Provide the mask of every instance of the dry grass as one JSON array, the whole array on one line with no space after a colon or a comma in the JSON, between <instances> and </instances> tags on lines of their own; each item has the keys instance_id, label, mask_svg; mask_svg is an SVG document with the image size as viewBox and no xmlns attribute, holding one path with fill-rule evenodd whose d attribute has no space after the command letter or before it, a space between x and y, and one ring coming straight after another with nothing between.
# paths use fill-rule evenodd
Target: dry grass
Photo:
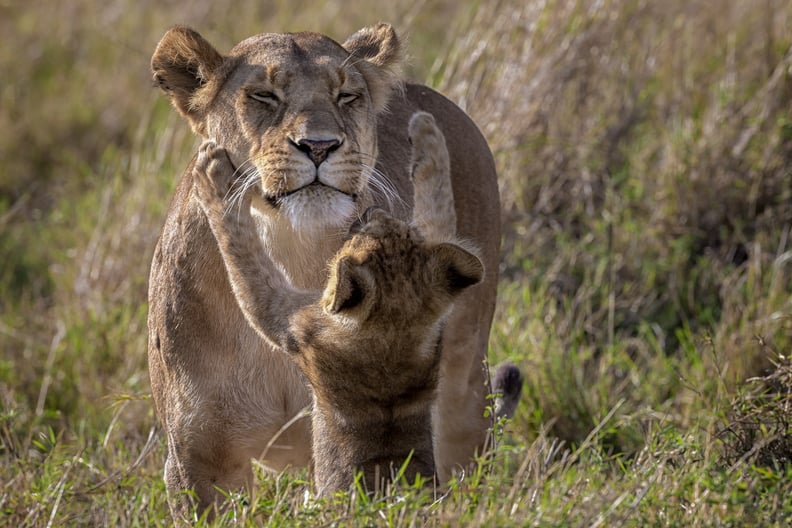
<instances>
[{"instance_id":1,"label":"dry grass","mask_svg":"<svg viewBox=\"0 0 792 528\"><path fill-rule=\"evenodd\" d=\"M792 181L790 177L789 74L792 58L789 36L792 13L784 2L582 2L573 0L549 3L499 4L501 9L481 10L459 26L460 37L433 69L437 85L470 112L489 136L498 160L507 229L504 278L531 292L530 303L513 327L531 326L529 357L537 357L538 406L597 407L599 415L625 395L620 378L605 377L614 394L581 390L580 403L570 402L567 388L558 386L559 377L568 378L563 365L587 363L595 381L615 363L636 373L627 399L646 384L640 372L657 374L658 362L681 357L706 363L708 379L724 377L729 386L770 367L767 348L758 345L755 335L783 350L791 344L789 234L792 223ZM589 426L563 425L564 410L555 430L563 437L578 440ZM675 371L659 369L668 393L656 395L659 403L675 392ZM650 396L636 393L634 410ZM553 393L566 393L555 404ZM605 404L589 403L601 396ZM565 358L548 362L547 355Z\"/></svg>"},{"instance_id":2,"label":"dry grass","mask_svg":"<svg viewBox=\"0 0 792 528\"><path fill-rule=\"evenodd\" d=\"M792 465L792 361L788 358L782 358L770 375L749 380L746 387L733 402L728 425L722 429L719 435L725 446L723 460L731 466L750 461L756 465L776 470Z\"/></svg>"}]
</instances>

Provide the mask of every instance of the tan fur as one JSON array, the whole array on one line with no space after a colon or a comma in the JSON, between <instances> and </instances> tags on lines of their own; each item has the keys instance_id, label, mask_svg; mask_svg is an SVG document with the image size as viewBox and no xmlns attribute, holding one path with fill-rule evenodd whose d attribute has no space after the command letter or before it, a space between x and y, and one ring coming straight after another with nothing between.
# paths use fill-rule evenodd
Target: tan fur
<instances>
[{"instance_id":1,"label":"tan fur","mask_svg":"<svg viewBox=\"0 0 792 528\"><path fill-rule=\"evenodd\" d=\"M353 227L351 236L330 263L330 277L322 295L293 289L268 257L258 238L246 198L235 213L227 199L235 171L223 149L210 141L202 145L195 169L197 193L217 239L238 301L251 325L263 336L293 356L313 388L313 457L317 491L322 495L349 488L357 470L361 470L368 490L378 489L399 467L410 482L419 474L433 479L435 471L431 416L439 375L441 323L454 297L481 280L484 269L476 256L452 242L455 230L449 163L443 138L429 113L417 113L410 122L410 137L413 143L416 205L413 213L431 233L442 233L443 242L426 242L421 231L395 219L381 209L371 209ZM431 202L417 198L430 195L435 199ZM449 219L436 211L451 213Z\"/></svg>"},{"instance_id":2,"label":"tan fur","mask_svg":"<svg viewBox=\"0 0 792 528\"><path fill-rule=\"evenodd\" d=\"M154 78L199 135L223 146L244 187L255 187L250 210L265 250L291 287L312 291L324 286L328 261L341 247L349 221L376 203L406 221L412 208L407 120L419 109L432 113L448 147L459 236L478 246L486 271L482 282L463 293L446 320L437 400L433 413L436 435L435 455L440 479L447 479L453 469L466 467L475 451L482 448L491 420L485 416L489 386L485 365L488 335L494 306L500 236L498 191L492 157L476 126L452 103L424 86L396 84L402 50L391 26L381 25L354 34L343 46L318 34L264 34L242 41L226 55L220 55L200 35L186 28L174 28L163 37L152 59ZM149 360L153 397L168 440L166 479L174 503L180 490L195 489L201 508L210 505L217 495L215 488L234 489L245 485L252 478L250 458L259 458L275 469L306 464L310 457L310 428L306 419L292 421L311 401L301 373L290 359L251 328L235 298L205 215L195 199L192 165L180 181L154 254L149 289Z\"/></svg>"}]
</instances>

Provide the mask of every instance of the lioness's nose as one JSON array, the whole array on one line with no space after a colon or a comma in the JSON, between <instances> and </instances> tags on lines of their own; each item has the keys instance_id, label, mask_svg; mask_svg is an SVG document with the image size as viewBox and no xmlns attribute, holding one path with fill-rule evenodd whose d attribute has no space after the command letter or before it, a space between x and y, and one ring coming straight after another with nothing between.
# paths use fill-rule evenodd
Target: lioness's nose
<instances>
[{"instance_id":1,"label":"lioness's nose","mask_svg":"<svg viewBox=\"0 0 792 528\"><path fill-rule=\"evenodd\" d=\"M305 153L313 162L317 167L326 160L330 153L339 148L341 141L337 139L324 140L300 139L296 144L297 148Z\"/></svg>"}]
</instances>

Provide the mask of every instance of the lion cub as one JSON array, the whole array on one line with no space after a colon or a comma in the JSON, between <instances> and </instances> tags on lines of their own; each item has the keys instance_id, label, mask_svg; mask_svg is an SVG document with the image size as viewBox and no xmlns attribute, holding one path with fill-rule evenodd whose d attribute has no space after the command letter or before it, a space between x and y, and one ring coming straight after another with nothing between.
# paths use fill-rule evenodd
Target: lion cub
<instances>
[{"instance_id":1,"label":"lion cub","mask_svg":"<svg viewBox=\"0 0 792 528\"><path fill-rule=\"evenodd\" d=\"M455 240L456 219L451 188L449 161L443 136L428 113L416 113L410 121L409 132L413 147L412 169L415 203L412 225L396 219L381 209L369 208L351 228L349 238L330 263L330 275L323 293L295 290L267 256L255 231L247 192L238 211L227 211L231 193L242 192L234 187L235 170L224 150L209 140L201 146L196 167L196 192L219 244L237 300L250 324L266 339L292 356L313 388L312 433L313 462L317 492L321 495L348 488L356 471L362 471L368 490L379 489L381 477L387 478L408 460L404 475L410 482L419 474L431 478L435 471L432 425L432 408L437 390L443 321L457 295L483 278L484 268L476 254Z\"/></svg>"}]
</instances>

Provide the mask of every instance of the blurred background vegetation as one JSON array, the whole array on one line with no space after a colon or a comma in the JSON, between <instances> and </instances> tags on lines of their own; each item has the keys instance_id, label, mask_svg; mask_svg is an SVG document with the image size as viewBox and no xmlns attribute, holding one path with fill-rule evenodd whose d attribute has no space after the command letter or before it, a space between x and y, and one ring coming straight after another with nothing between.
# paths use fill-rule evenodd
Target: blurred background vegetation
<instances>
[{"instance_id":1,"label":"blurred background vegetation","mask_svg":"<svg viewBox=\"0 0 792 528\"><path fill-rule=\"evenodd\" d=\"M681 435L697 430L707 443L733 424L733 403L750 377L771 375L789 353L792 334L792 4L784 0L479 1L413 0L373 3L360 0L178 1L81 0L0 2L0 335L0 471L7 477L0 498L0 516L37 526L51 511L40 505L69 489L89 513L59 513L94 524L128 524L152 505L164 512L160 479L163 440L155 444L155 454L136 462L155 422L148 397L146 358L146 289L150 258L172 191L198 142L150 82L149 59L159 38L174 23L193 25L222 52L249 35L270 31L319 31L341 40L362 26L388 20L408 39L411 59L408 77L435 86L471 114L489 141L499 168L504 223L501 294L491 344L492 361L511 358L527 372L525 397L510 429L517 446L551 437L571 446L586 444L595 430L601 452L634 456L653 441L652 431L669 427ZM131 501L122 505L101 483L110 481Z\"/></svg>"}]
</instances>

